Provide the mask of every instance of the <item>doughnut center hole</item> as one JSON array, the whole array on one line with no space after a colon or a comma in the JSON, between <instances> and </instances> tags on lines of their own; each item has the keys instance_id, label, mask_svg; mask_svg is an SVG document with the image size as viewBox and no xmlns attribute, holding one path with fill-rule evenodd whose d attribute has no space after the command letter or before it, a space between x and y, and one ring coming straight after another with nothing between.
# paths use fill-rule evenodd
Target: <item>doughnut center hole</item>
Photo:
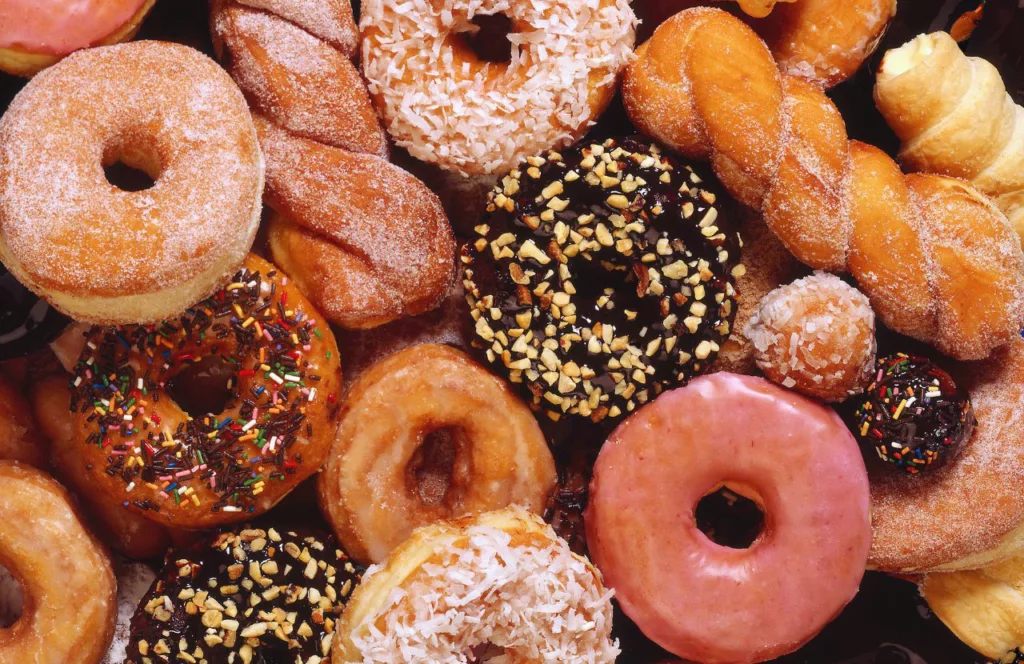
<instances>
[{"instance_id":1,"label":"doughnut center hole","mask_svg":"<svg viewBox=\"0 0 1024 664\"><path fill-rule=\"evenodd\" d=\"M219 355L210 355L197 362L188 364L167 381L166 388L167 392L180 408L193 418L200 418L206 415L216 415L223 412L234 396L237 380L235 368Z\"/></svg>"},{"instance_id":2,"label":"doughnut center hole","mask_svg":"<svg viewBox=\"0 0 1024 664\"><path fill-rule=\"evenodd\" d=\"M14 576L4 567L0 565L0 629L10 628L19 620L23 612L24 598L21 586Z\"/></svg>"},{"instance_id":3,"label":"doughnut center hole","mask_svg":"<svg viewBox=\"0 0 1024 664\"><path fill-rule=\"evenodd\" d=\"M695 510L696 525L711 541L722 546L735 549L746 549L752 546L764 529L765 515L757 503L726 486L723 486L704 496L698 503Z\"/></svg>"},{"instance_id":4,"label":"doughnut center hole","mask_svg":"<svg viewBox=\"0 0 1024 664\"><path fill-rule=\"evenodd\" d=\"M160 158L156 150L150 148L145 141L134 140L129 137L124 137L110 145L104 152L102 163L104 174L109 184L125 192L138 192L147 190L155 186L163 170Z\"/></svg>"},{"instance_id":5,"label":"doughnut center hole","mask_svg":"<svg viewBox=\"0 0 1024 664\"><path fill-rule=\"evenodd\" d=\"M450 506L458 501L460 492L457 486L457 478L465 474L465 469L460 467L461 452L467 444L467 437L464 431L457 427L443 427L428 432L410 460L407 469L407 481L410 491L416 495L425 507Z\"/></svg>"},{"instance_id":6,"label":"doughnut center hole","mask_svg":"<svg viewBox=\"0 0 1024 664\"><path fill-rule=\"evenodd\" d=\"M508 36L515 32L512 20L504 14L478 14L470 21L474 27L458 35L481 62L502 63L507 63L511 62L512 44Z\"/></svg>"}]
</instances>

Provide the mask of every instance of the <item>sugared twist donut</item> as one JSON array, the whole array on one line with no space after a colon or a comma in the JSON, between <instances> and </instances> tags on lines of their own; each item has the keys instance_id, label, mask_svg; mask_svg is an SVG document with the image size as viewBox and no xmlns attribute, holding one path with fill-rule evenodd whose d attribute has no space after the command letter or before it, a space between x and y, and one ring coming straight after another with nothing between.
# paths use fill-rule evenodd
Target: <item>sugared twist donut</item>
<instances>
[{"instance_id":1,"label":"sugared twist donut","mask_svg":"<svg viewBox=\"0 0 1024 664\"><path fill-rule=\"evenodd\" d=\"M398 662L431 662L437 664L463 664L496 649L501 660L513 664L556 662L568 664L604 664L614 662L620 650L611 637L612 617L611 593L603 587L600 573L585 559L574 554L539 517L515 508L420 528L381 565L370 568L350 600L334 639L333 663L392 664Z\"/></svg>"},{"instance_id":2,"label":"sugared twist donut","mask_svg":"<svg viewBox=\"0 0 1024 664\"><path fill-rule=\"evenodd\" d=\"M487 360L521 386L534 405L556 420L564 413L612 421L646 403L666 388L706 371L729 333L735 313L734 271L739 259L740 240L729 219L716 208L716 193L690 167L662 154L656 146L640 138L623 138L528 158L525 164L506 175L490 196L486 214L475 230L477 237L463 248L464 281L478 340Z\"/></svg>"},{"instance_id":3,"label":"sugared twist donut","mask_svg":"<svg viewBox=\"0 0 1024 664\"><path fill-rule=\"evenodd\" d=\"M636 20L627 0L561 0L539 3L529 0L440 0L406 3L396 0L370 0L362 3L362 66L373 98L394 140L416 158L465 174L499 173L514 167L524 158L552 147L562 147L580 138L611 100L619 72L631 57ZM511 20L509 62L488 62L479 58L464 37L477 30L474 19L502 13Z\"/></svg>"},{"instance_id":4,"label":"sugared twist donut","mask_svg":"<svg viewBox=\"0 0 1024 664\"><path fill-rule=\"evenodd\" d=\"M330 329L284 274L260 258L251 255L226 288L174 319L156 325L95 329L70 381L78 459L97 490L119 497L131 508L167 525L194 528L247 519L272 507L296 485L320 469L337 428L341 379L337 348Z\"/></svg>"},{"instance_id":5,"label":"sugared twist donut","mask_svg":"<svg viewBox=\"0 0 1024 664\"><path fill-rule=\"evenodd\" d=\"M343 544L355 559L379 563L416 528L443 520L495 510L515 504L540 514L556 481L555 462L532 412L499 380L460 351L441 345L418 345L392 355L365 371L347 392L339 431L318 484L321 507Z\"/></svg>"},{"instance_id":6,"label":"sugared twist donut","mask_svg":"<svg viewBox=\"0 0 1024 664\"><path fill-rule=\"evenodd\" d=\"M139 29L143 20L154 5L156 0L77 0L71 3L64 0L5 0L0 6L0 70L29 77L76 50L130 40Z\"/></svg>"},{"instance_id":7,"label":"sugared twist donut","mask_svg":"<svg viewBox=\"0 0 1024 664\"><path fill-rule=\"evenodd\" d=\"M862 391L870 379L876 357L875 317L866 296L834 275L817 273L811 276L780 287L764 297L743 332L755 347L757 365L769 379L784 386L829 402L838 402Z\"/></svg>"},{"instance_id":8,"label":"sugared twist donut","mask_svg":"<svg viewBox=\"0 0 1024 664\"><path fill-rule=\"evenodd\" d=\"M23 597L22 615L11 627L0 629L0 662L44 664L98 664L106 653L113 633L117 609L115 577L107 553L83 525L66 490L44 473L13 462L0 460L0 563L10 571L20 584Z\"/></svg>"},{"instance_id":9,"label":"sugared twist donut","mask_svg":"<svg viewBox=\"0 0 1024 664\"><path fill-rule=\"evenodd\" d=\"M157 579L142 598L132 618L125 664L178 664L183 661L210 664L238 664L270 662L317 664L330 662L330 651L339 615L360 578L362 569L354 565L329 534L307 529L272 527L245 527L208 536L187 549L171 551Z\"/></svg>"},{"instance_id":10,"label":"sugared twist donut","mask_svg":"<svg viewBox=\"0 0 1024 664\"><path fill-rule=\"evenodd\" d=\"M871 543L868 479L859 449L839 417L829 408L758 378L719 373L696 379L685 387L666 393L616 428L596 461L585 522L590 553L624 610L648 637L686 660L722 664L745 664L769 660L796 650L833 619L858 591ZM764 515L762 530L748 548L731 548L714 542L698 528L695 512L701 498L723 486L755 503Z\"/></svg>"},{"instance_id":11,"label":"sugared twist donut","mask_svg":"<svg viewBox=\"0 0 1024 664\"><path fill-rule=\"evenodd\" d=\"M37 468L46 469L48 461L48 444L37 428L30 405L15 385L0 375L0 459L22 462Z\"/></svg>"},{"instance_id":12,"label":"sugared twist donut","mask_svg":"<svg viewBox=\"0 0 1024 664\"><path fill-rule=\"evenodd\" d=\"M78 52L33 79L17 96L0 121L0 258L19 280L63 312L79 320L103 324L149 322L173 316L214 291L244 260L259 224L263 183L263 163L254 126L242 94L222 69L198 51L172 43L136 42ZM102 168L119 162L148 174L155 183L148 189L129 192L109 183Z\"/></svg>"},{"instance_id":13,"label":"sugared twist donut","mask_svg":"<svg viewBox=\"0 0 1024 664\"><path fill-rule=\"evenodd\" d=\"M1024 314L1024 258L1018 238L1002 213L989 200L963 182L938 176L903 175L895 163L877 148L848 140L840 112L819 88L789 75L781 75L768 48L747 25L718 9L701 8L682 11L661 25L637 53L639 59L628 68L622 94L629 115L638 128L690 158L710 159L725 188L741 202L763 212L767 223L799 260L817 269L852 272L884 324L901 333L936 345L943 352L959 359L981 359L1019 334Z\"/></svg>"}]
</instances>

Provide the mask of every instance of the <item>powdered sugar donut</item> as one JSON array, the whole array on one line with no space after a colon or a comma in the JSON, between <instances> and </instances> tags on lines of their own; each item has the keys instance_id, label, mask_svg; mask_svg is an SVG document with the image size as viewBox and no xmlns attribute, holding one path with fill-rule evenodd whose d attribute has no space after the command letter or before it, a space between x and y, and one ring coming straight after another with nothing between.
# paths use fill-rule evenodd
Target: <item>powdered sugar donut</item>
<instances>
[{"instance_id":1,"label":"powdered sugar donut","mask_svg":"<svg viewBox=\"0 0 1024 664\"><path fill-rule=\"evenodd\" d=\"M363 71L375 102L395 142L417 158L465 174L493 173L511 169L522 159L551 147L560 147L578 139L613 98L617 74L632 58L636 19L627 0L418 0L369 0L362 5ZM473 19L502 13L511 20L509 62L484 62L464 37L478 30Z\"/></svg>"}]
</instances>

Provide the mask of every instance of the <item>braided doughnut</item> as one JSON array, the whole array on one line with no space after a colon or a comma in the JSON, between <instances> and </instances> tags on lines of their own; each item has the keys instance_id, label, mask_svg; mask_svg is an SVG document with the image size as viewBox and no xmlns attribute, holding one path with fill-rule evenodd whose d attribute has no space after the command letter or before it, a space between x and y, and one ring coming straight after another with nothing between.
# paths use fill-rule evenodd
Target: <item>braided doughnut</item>
<instances>
[{"instance_id":1,"label":"braided doughnut","mask_svg":"<svg viewBox=\"0 0 1024 664\"><path fill-rule=\"evenodd\" d=\"M743 204L763 212L768 225L799 260L817 269L851 272L885 324L900 333L934 344L940 351L959 359L982 359L1017 335L1024 317L1024 258L1019 241L1005 217L991 202L964 182L939 176L903 175L895 163L877 148L848 140L841 114L817 86L781 73L768 48L746 24L719 9L698 8L680 12L660 26L639 51L624 80L623 95L627 112L638 128L690 158L709 159L726 189Z\"/></svg>"},{"instance_id":2,"label":"braided doughnut","mask_svg":"<svg viewBox=\"0 0 1024 664\"><path fill-rule=\"evenodd\" d=\"M438 199L416 178L387 162L388 143L360 74L351 60L357 53L359 37L349 0L215 0L210 7L215 51L250 102L269 171L265 200L274 211L268 233L271 254L332 323L347 329L366 329L434 309L448 296L454 283L455 245L449 225Z\"/></svg>"}]
</instances>

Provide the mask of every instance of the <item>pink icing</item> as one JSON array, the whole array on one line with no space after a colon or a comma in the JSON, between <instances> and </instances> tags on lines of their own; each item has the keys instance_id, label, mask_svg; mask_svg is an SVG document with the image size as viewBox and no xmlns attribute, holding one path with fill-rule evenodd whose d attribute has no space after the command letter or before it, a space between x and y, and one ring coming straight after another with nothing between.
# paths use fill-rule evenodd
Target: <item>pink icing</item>
<instances>
[{"instance_id":1,"label":"pink icing","mask_svg":"<svg viewBox=\"0 0 1024 664\"><path fill-rule=\"evenodd\" d=\"M112 34L124 25L146 4L146 0L3 0L0 4L0 48L59 56L93 45Z\"/></svg>"},{"instance_id":2,"label":"pink icing","mask_svg":"<svg viewBox=\"0 0 1024 664\"><path fill-rule=\"evenodd\" d=\"M599 455L591 487L592 495L585 522L591 555L626 612L650 638L681 657L709 664L734 664L765 661L795 650L816 634L855 596L864 572L871 541L868 480L860 450L834 411L758 378L722 373L694 380L688 386L662 395L615 430ZM694 508L701 498L723 483L762 503L766 527L750 549L730 549L712 542L695 525Z\"/></svg>"}]
</instances>

